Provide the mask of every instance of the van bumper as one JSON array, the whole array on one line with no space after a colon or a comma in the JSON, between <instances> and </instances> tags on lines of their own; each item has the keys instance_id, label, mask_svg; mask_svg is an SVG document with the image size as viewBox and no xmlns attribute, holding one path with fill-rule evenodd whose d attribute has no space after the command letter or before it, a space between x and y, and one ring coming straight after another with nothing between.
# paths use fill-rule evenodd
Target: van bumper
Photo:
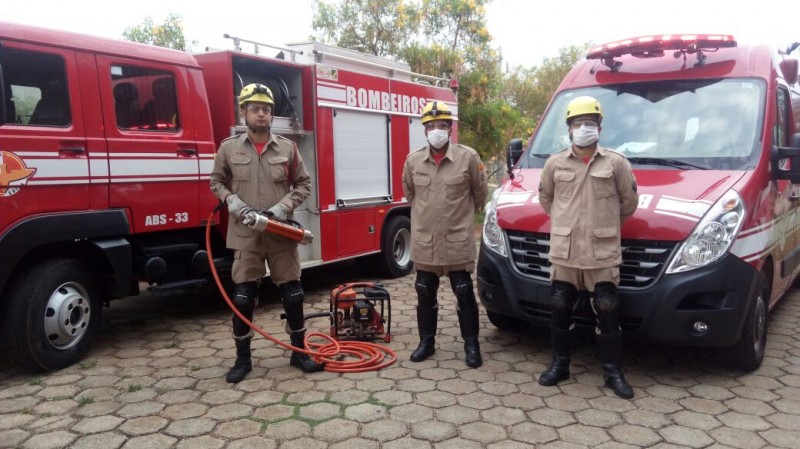
<instances>
[{"instance_id":1,"label":"van bumper","mask_svg":"<svg viewBox=\"0 0 800 449\"><path fill-rule=\"evenodd\" d=\"M739 341L744 320L749 307L750 291L756 291L757 273L753 267L735 256L728 254L709 266L687 272L660 276L654 284L643 289L620 288L620 324L627 338L660 343L693 346L722 347L732 346ZM480 301L488 312L522 319L536 325L549 325L551 313L549 304L550 286L549 281L521 275L513 269L509 259L500 256L482 246L477 263L477 282ZM588 297L585 293L580 299L575 315L576 325L594 327L594 321ZM707 332L698 332L692 327L697 321L707 324Z\"/></svg>"}]
</instances>

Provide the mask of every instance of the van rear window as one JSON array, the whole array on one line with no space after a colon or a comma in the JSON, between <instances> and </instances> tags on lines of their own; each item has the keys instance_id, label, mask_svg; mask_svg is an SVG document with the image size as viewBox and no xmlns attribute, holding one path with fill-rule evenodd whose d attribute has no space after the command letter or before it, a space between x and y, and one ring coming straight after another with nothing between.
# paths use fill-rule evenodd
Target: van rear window
<instances>
[{"instance_id":1,"label":"van rear window","mask_svg":"<svg viewBox=\"0 0 800 449\"><path fill-rule=\"evenodd\" d=\"M5 105L5 122L19 125L66 127L72 123L65 63L62 57L53 54L6 48L0 54L0 64L2 68Z\"/></svg>"},{"instance_id":2,"label":"van rear window","mask_svg":"<svg viewBox=\"0 0 800 449\"><path fill-rule=\"evenodd\" d=\"M160 131L173 132L177 131L180 127L175 84L175 76L169 72L128 65L113 65L111 69L111 76L116 119L118 128L128 130Z\"/></svg>"}]
</instances>

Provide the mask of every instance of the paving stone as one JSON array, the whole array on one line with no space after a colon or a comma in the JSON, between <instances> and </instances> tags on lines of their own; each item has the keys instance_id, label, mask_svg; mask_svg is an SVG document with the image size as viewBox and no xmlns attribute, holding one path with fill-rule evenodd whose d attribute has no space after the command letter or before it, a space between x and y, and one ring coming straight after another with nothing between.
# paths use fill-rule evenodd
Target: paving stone
<instances>
[{"instance_id":1,"label":"paving stone","mask_svg":"<svg viewBox=\"0 0 800 449\"><path fill-rule=\"evenodd\" d=\"M553 427L562 427L577 422L573 415L565 411L549 408L541 408L543 409L538 409L528 412L527 414L531 421L540 424Z\"/></svg>"},{"instance_id":2,"label":"paving stone","mask_svg":"<svg viewBox=\"0 0 800 449\"><path fill-rule=\"evenodd\" d=\"M411 435L412 437L435 443L443 441L447 439L456 437L458 434L456 427L451 423L439 421L426 421L428 422L416 423L411 424Z\"/></svg>"},{"instance_id":3,"label":"paving stone","mask_svg":"<svg viewBox=\"0 0 800 449\"><path fill-rule=\"evenodd\" d=\"M116 414L124 418L131 418L142 417L159 413L165 406L164 404L155 402L145 402L126 405L119 409Z\"/></svg>"},{"instance_id":4,"label":"paving stone","mask_svg":"<svg viewBox=\"0 0 800 449\"><path fill-rule=\"evenodd\" d=\"M715 442L704 431L697 429L689 429L676 426L669 426L658 431L661 436L668 442L674 444L682 445L694 448L699 448L707 446Z\"/></svg>"},{"instance_id":5,"label":"paving stone","mask_svg":"<svg viewBox=\"0 0 800 449\"><path fill-rule=\"evenodd\" d=\"M534 409L545 406L543 399L539 397L527 394L519 393L515 393L504 397L500 399L501 403L505 406L518 409L525 411L533 410Z\"/></svg>"},{"instance_id":6,"label":"paving stone","mask_svg":"<svg viewBox=\"0 0 800 449\"><path fill-rule=\"evenodd\" d=\"M478 410L485 410L495 406L500 405L499 399L496 397L486 393L480 392L475 392L467 394L459 395L457 398L459 404L467 407L474 408Z\"/></svg>"},{"instance_id":7,"label":"paving stone","mask_svg":"<svg viewBox=\"0 0 800 449\"><path fill-rule=\"evenodd\" d=\"M372 397L381 403L392 406L407 404L414 402L414 395L406 391L390 390L388 391L381 391L372 394Z\"/></svg>"},{"instance_id":8,"label":"paving stone","mask_svg":"<svg viewBox=\"0 0 800 449\"><path fill-rule=\"evenodd\" d=\"M761 401L741 398L736 398L725 401L725 405L734 411L746 414L752 414L760 416L768 416L776 411L773 407L766 403Z\"/></svg>"},{"instance_id":9,"label":"paving stone","mask_svg":"<svg viewBox=\"0 0 800 449\"><path fill-rule=\"evenodd\" d=\"M481 449L485 446L477 441L466 440L462 438L454 438L435 444L434 447L436 449ZM495 443L496 444L500 444L503 442ZM487 447L492 447L491 446L486 446Z\"/></svg>"},{"instance_id":10,"label":"paving stone","mask_svg":"<svg viewBox=\"0 0 800 449\"><path fill-rule=\"evenodd\" d=\"M221 449L225 444L226 441L209 436L201 436L199 437L189 438L181 440L177 445L177 449Z\"/></svg>"},{"instance_id":11,"label":"paving stone","mask_svg":"<svg viewBox=\"0 0 800 449\"><path fill-rule=\"evenodd\" d=\"M171 420L178 420L197 417L201 416L206 413L209 407L207 405L195 402L186 403L167 406L161 413L162 416Z\"/></svg>"},{"instance_id":12,"label":"paving stone","mask_svg":"<svg viewBox=\"0 0 800 449\"><path fill-rule=\"evenodd\" d=\"M387 419L383 419L364 424L361 427L361 435L365 438L382 442L394 440L402 437L408 435L409 431L406 423Z\"/></svg>"},{"instance_id":13,"label":"paving stone","mask_svg":"<svg viewBox=\"0 0 800 449\"><path fill-rule=\"evenodd\" d=\"M0 414L5 414L19 412L23 412L30 409L41 401L41 399L35 397L25 396L27 397L22 397L10 399L3 399L0 403Z\"/></svg>"},{"instance_id":14,"label":"paving stone","mask_svg":"<svg viewBox=\"0 0 800 449\"><path fill-rule=\"evenodd\" d=\"M527 420L527 417L522 410L500 406L481 412L484 421L495 424L506 426L513 425Z\"/></svg>"},{"instance_id":15,"label":"paving stone","mask_svg":"<svg viewBox=\"0 0 800 449\"><path fill-rule=\"evenodd\" d=\"M259 407L272 404L275 404L283 401L285 394L280 392L268 390L266 391L261 391L248 393L243 397L241 402L252 406Z\"/></svg>"},{"instance_id":16,"label":"paving stone","mask_svg":"<svg viewBox=\"0 0 800 449\"><path fill-rule=\"evenodd\" d=\"M122 424L119 428L119 430L127 435L133 436L137 436L151 434L158 432L165 428L170 423L167 419L157 416L148 416L144 417L129 419Z\"/></svg>"},{"instance_id":17,"label":"paving stone","mask_svg":"<svg viewBox=\"0 0 800 449\"><path fill-rule=\"evenodd\" d=\"M673 421L677 424L682 426L705 430L707 431L722 425L716 417L703 413L698 413L684 410L676 413L672 417Z\"/></svg>"},{"instance_id":18,"label":"paving stone","mask_svg":"<svg viewBox=\"0 0 800 449\"><path fill-rule=\"evenodd\" d=\"M759 436L756 432L732 428L717 428L709 432L709 434L713 439L719 443L729 447L739 448L743 449L762 448L767 442Z\"/></svg>"},{"instance_id":19,"label":"paving stone","mask_svg":"<svg viewBox=\"0 0 800 449\"><path fill-rule=\"evenodd\" d=\"M87 418L77 422L72 430L81 434L89 434L105 432L113 430L121 423L125 420L121 418L112 416L102 416L98 417Z\"/></svg>"},{"instance_id":20,"label":"paving stone","mask_svg":"<svg viewBox=\"0 0 800 449\"><path fill-rule=\"evenodd\" d=\"M10 430L0 431L0 441L4 442L3 444L9 445L9 447L15 447L19 446L22 442L29 438L30 433L24 430L20 429L12 429Z\"/></svg>"},{"instance_id":21,"label":"paving stone","mask_svg":"<svg viewBox=\"0 0 800 449\"><path fill-rule=\"evenodd\" d=\"M316 439L330 443L341 441L354 438L359 434L359 424L355 422L337 418L320 424L314 427L312 431L312 436Z\"/></svg>"},{"instance_id":22,"label":"paving stone","mask_svg":"<svg viewBox=\"0 0 800 449\"><path fill-rule=\"evenodd\" d=\"M456 404L457 403L456 396L450 393L438 391L432 391L428 392L415 394L415 403L432 408L440 408Z\"/></svg>"},{"instance_id":23,"label":"paving stone","mask_svg":"<svg viewBox=\"0 0 800 449\"><path fill-rule=\"evenodd\" d=\"M771 429L760 433L761 436L772 445L782 448L797 448L800 441L800 431L795 426L795 430Z\"/></svg>"},{"instance_id":24,"label":"paving stone","mask_svg":"<svg viewBox=\"0 0 800 449\"><path fill-rule=\"evenodd\" d=\"M427 407L415 404L408 404L391 408L389 411L389 416L394 420L409 423L414 423L424 421L430 421L433 417L433 410Z\"/></svg>"},{"instance_id":25,"label":"paving stone","mask_svg":"<svg viewBox=\"0 0 800 449\"><path fill-rule=\"evenodd\" d=\"M353 438L334 444L329 449L379 449L379 446L377 442L364 439L365 438Z\"/></svg>"},{"instance_id":26,"label":"paving stone","mask_svg":"<svg viewBox=\"0 0 800 449\"><path fill-rule=\"evenodd\" d=\"M205 417L220 421L227 421L251 415L254 408L245 404L235 403L211 407L205 414Z\"/></svg>"},{"instance_id":27,"label":"paving stone","mask_svg":"<svg viewBox=\"0 0 800 449\"><path fill-rule=\"evenodd\" d=\"M404 437L386 443L382 445L382 449L429 449L432 447L430 443L422 440L416 439L409 437Z\"/></svg>"},{"instance_id":28,"label":"paving stone","mask_svg":"<svg viewBox=\"0 0 800 449\"><path fill-rule=\"evenodd\" d=\"M623 418L627 423L657 429L662 428L672 423L672 420L670 419L663 413L647 410L634 410L623 413Z\"/></svg>"},{"instance_id":29,"label":"paving stone","mask_svg":"<svg viewBox=\"0 0 800 449\"><path fill-rule=\"evenodd\" d=\"M0 431L23 427L35 419L35 416L30 414L16 413L0 415Z\"/></svg>"},{"instance_id":30,"label":"paving stone","mask_svg":"<svg viewBox=\"0 0 800 449\"><path fill-rule=\"evenodd\" d=\"M257 419L272 422L288 418L294 415L295 411L294 406L279 404L275 404L254 410L253 417Z\"/></svg>"},{"instance_id":31,"label":"paving stone","mask_svg":"<svg viewBox=\"0 0 800 449\"><path fill-rule=\"evenodd\" d=\"M717 419L726 426L736 429L756 431L769 429L771 427L769 423L761 417L738 413L736 412L727 412L717 416Z\"/></svg>"},{"instance_id":32,"label":"paving stone","mask_svg":"<svg viewBox=\"0 0 800 449\"><path fill-rule=\"evenodd\" d=\"M214 430L214 434L224 439L228 440L236 438L242 438L259 435L261 428L261 424L257 422L247 419L238 419L233 421L221 423Z\"/></svg>"},{"instance_id":33,"label":"paving stone","mask_svg":"<svg viewBox=\"0 0 800 449\"><path fill-rule=\"evenodd\" d=\"M471 440L486 444L501 441L508 438L508 435L504 427L493 424L480 422L475 422L461 426L459 430L462 438Z\"/></svg>"},{"instance_id":34,"label":"paving stone","mask_svg":"<svg viewBox=\"0 0 800 449\"><path fill-rule=\"evenodd\" d=\"M364 391L356 390L352 389L350 390L331 393L329 400L331 402L337 403L345 405L352 405L360 403L365 402L370 398L370 394Z\"/></svg>"},{"instance_id":35,"label":"paving stone","mask_svg":"<svg viewBox=\"0 0 800 449\"><path fill-rule=\"evenodd\" d=\"M70 432L64 431L57 431L53 432L50 432L38 434L32 436L24 442L23 447L26 449L61 449L69 446L78 436Z\"/></svg>"},{"instance_id":36,"label":"paving stone","mask_svg":"<svg viewBox=\"0 0 800 449\"><path fill-rule=\"evenodd\" d=\"M300 418L317 421L327 420L331 418L338 417L341 413L342 407L336 404L320 402L299 407L299 411L298 415Z\"/></svg>"},{"instance_id":37,"label":"paving stone","mask_svg":"<svg viewBox=\"0 0 800 449\"><path fill-rule=\"evenodd\" d=\"M309 436L311 427L305 422L293 419L288 419L278 422L269 424L264 431L262 429L262 436L267 436L278 440L285 441L295 440L304 436Z\"/></svg>"},{"instance_id":38,"label":"paving stone","mask_svg":"<svg viewBox=\"0 0 800 449\"><path fill-rule=\"evenodd\" d=\"M79 437L70 447L70 449L118 449L124 444L127 439L125 436L115 432L105 432Z\"/></svg>"},{"instance_id":39,"label":"paving stone","mask_svg":"<svg viewBox=\"0 0 800 449\"><path fill-rule=\"evenodd\" d=\"M167 449L172 447L178 440L173 437L161 434L153 434L144 436L136 437L129 440L123 445L122 449Z\"/></svg>"},{"instance_id":40,"label":"paving stone","mask_svg":"<svg viewBox=\"0 0 800 449\"><path fill-rule=\"evenodd\" d=\"M349 406L345 408L344 415L349 419L362 423L364 423L386 418L387 416L387 412L386 408L379 405L365 403L360 405Z\"/></svg>"},{"instance_id":41,"label":"paving stone","mask_svg":"<svg viewBox=\"0 0 800 449\"><path fill-rule=\"evenodd\" d=\"M277 440L263 437L251 437L249 438L237 439L229 443L227 449L251 449L255 448L262 449L276 449L278 444Z\"/></svg>"},{"instance_id":42,"label":"paving stone","mask_svg":"<svg viewBox=\"0 0 800 449\"><path fill-rule=\"evenodd\" d=\"M626 424L622 424L613 427L608 430L611 437L616 441L622 443L629 444L641 447L650 447L662 440L662 438L654 431L646 427Z\"/></svg>"},{"instance_id":43,"label":"paving stone","mask_svg":"<svg viewBox=\"0 0 800 449\"><path fill-rule=\"evenodd\" d=\"M163 431L167 434L181 438L197 436L207 433L214 429L217 422L214 420L206 418L189 418L171 422Z\"/></svg>"},{"instance_id":44,"label":"paving stone","mask_svg":"<svg viewBox=\"0 0 800 449\"><path fill-rule=\"evenodd\" d=\"M480 413L477 409L456 405L451 406L435 410L435 415L438 420L452 423L458 426L468 423L478 421L480 418Z\"/></svg>"},{"instance_id":45,"label":"paving stone","mask_svg":"<svg viewBox=\"0 0 800 449\"><path fill-rule=\"evenodd\" d=\"M559 436L555 429L549 426L526 422L512 426L509 432L509 437L517 441L534 445L538 445L552 441L557 440Z\"/></svg>"},{"instance_id":46,"label":"paving stone","mask_svg":"<svg viewBox=\"0 0 800 449\"><path fill-rule=\"evenodd\" d=\"M575 413L575 417L580 424L606 428L616 425L622 422L622 418L620 414L603 410L589 409L587 410L583 410Z\"/></svg>"}]
</instances>

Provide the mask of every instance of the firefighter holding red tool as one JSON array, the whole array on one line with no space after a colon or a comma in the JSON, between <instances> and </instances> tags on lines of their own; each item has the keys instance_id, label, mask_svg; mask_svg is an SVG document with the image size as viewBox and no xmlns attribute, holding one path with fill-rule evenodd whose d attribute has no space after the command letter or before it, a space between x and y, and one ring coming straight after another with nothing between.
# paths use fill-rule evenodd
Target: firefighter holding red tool
<instances>
[{"instance_id":1,"label":"firefighter holding red tool","mask_svg":"<svg viewBox=\"0 0 800 449\"><path fill-rule=\"evenodd\" d=\"M254 211L266 211L269 216L282 220L290 218L293 210L304 202L311 193L311 179L294 142L270 132L274 98L269 88L260 84L249 84L242 89L239 98L240 112L249 131L223 141L216 155L210 183L211 192L227 204L231 219L227 231L227 246L235 251L232 274L235 285L234 302L238 310L251 321L258 301L258 284L266 274L265 259L269 265L271 279L278 287L287 318L287 329L293 347L304 348L305 328L303 309L304 295L300 280L300 262L297 242L277 235L252 229L243 222L243 218ZM237 357L233 366L226 375L227 382L238 383L252 370L250 342L255 332L234 314L232 322ZM289 363L305 372L315 372L323 369L325 365L317 363L307 355L293 351Z\"/></svg>"},{"instance_id":2,"label":"firefighter holding red tool","mask_svg":"<svg viewBox=\"0 0 800 449\"><path fill-rule=\"evenodd\" d=\"M625 379L621 368L622 338L618 314L619 300L617 290L620 278L618 266L622 263L620 233L621 223L636 211L638 200L636 181L630 164L623 155L598 146L598 142L603 116L600 102L593 97L581 96L572 100L567 106L566 121L572 146L550 156L545 163L539 186L539 200L543 209L551 217L551 236L549 254L551 265L551 336L553 348L553 361L538 379L542 386L552 386L570 377L569 365L570 361L569 331L572 321L572 313L577 301L579 290L586 289L592 293L592 307L596 316L596 332L605 385L613 390L616 395L623 398L633 398L634 392Z\"/></svg>"},{"instance_id":3,"label":"firefighter holding red tool","mask_svg":"<svg viewBox=\"0 0 800 449\"><path fill-rule=\"evenodd\" d=\"M477 256L476 243L473 234L474 214L483 208L488 195L487 176L479 154L472 148L450 142L453 116L448 106L440 101L429 101L423 109L421 119L429 145L411 153L406 160L403 173L403 187L405 196L411 205L411 229L412 241L411 256L417 271L415 287L418 296L417 315L420 343L410 356L411 361L420 362L434 354L438 315L437 292L441 275L448 275L457 303L457 313L464 344L466 365L473 368L481 367L482 361L478 340L479 314L471 276Z\"/></svg>"}]
</instances>

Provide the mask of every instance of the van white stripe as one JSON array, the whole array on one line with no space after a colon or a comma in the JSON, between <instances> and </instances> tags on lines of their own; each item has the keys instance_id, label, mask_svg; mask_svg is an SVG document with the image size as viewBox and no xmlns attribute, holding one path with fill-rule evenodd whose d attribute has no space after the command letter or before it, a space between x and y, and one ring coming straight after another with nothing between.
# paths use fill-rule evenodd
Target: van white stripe
<instances>
[{"instance_id":1,"label":"van white stripe","mask_svg":"<svg viewBox=\"0 0 800 449\"><path fill-rule=\"evenodd\" d=\"M89 164L87 159L60 158L62 159L25 159L26 165L30 168L36 168L36 172L31 180L43 180L49 178L80 178L89 176Z\"/></svg>"},{"instance_id":2,"label":"van white stripe","mask_svg":"<svg viewBox=\"0 0 800 449\"><path fill-rule=\"evenodd\" d=\"M343 89L339 89L330 87L322 86L317 86L317 93L318 99L323 100L327 100L341 102L343 103L346 102L346 91Z\"/></svg>"},{"instance_id":3,"label":"van white stripe","mask_svg":"<svg viewBox=\"0 0 800 449\"><path fill-rule=\"evenodd\" d=\"M125 159L124 160L110 159L110 173L112 177L123 176L148 175L198 175L198 170L197 161L193 159L179 160L161 160L156 163L152 161L136 159L137 160Z\"/></svg>"}]
</instances>

